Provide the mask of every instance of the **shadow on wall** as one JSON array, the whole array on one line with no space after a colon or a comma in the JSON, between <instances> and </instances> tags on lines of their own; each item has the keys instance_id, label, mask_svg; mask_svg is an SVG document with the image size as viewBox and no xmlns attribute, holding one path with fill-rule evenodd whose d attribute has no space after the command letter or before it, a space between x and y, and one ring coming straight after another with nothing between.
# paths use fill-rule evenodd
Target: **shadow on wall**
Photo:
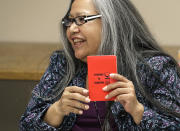
<instances>
[{"instance_id":1,"label":"shadow on wall","mask_svg":"<svg viewBox=\"0 0 180 131\"><path fill-rule=\"evenodd\" d=\"M24 112L30 98L32 89L33 89L38 82L39 81L30 81L6 80L0 80L0 90L1 88L0 97L1 104L0 113L0 121L1 125L0 127L0 131L19 131L19 130L18 126L20 117Z\"/></svg>"}]
</instances>

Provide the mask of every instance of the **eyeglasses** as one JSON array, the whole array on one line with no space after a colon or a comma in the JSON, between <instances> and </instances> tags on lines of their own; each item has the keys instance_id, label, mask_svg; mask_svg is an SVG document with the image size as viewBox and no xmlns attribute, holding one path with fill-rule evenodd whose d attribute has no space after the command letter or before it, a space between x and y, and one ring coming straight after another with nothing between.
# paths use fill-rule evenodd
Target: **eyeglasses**
<instances>
[{"instance_id":1,"label":"eyeglasses","mask_svg":"<svg viewBox=\"0 0 180 131\"><path fill-rule=\"evenodd\" d=\"M63 18L62 20L62 24L66 27L70 27L74 21L75 23L75 24L79 26L84 24L89 21L102 17L102 15L90 15L88 16L78 16L74 18Z\"/></svg>"}]
</instances>

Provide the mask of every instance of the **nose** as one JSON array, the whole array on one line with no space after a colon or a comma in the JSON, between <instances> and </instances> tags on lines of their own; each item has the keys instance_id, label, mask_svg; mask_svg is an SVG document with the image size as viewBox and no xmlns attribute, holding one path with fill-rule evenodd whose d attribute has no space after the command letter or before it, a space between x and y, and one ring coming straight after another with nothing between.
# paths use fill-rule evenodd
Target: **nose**
<instances>
[{"instance_id":1,"label":"nose","mask_svg":"<svg viewBox=\"0 0 180 131\"><path fill-rule=\"evenodd\" d=\"M79 26L74 23L76 22L74 22L70 25L69 30L71 33L78 33L80 31Z\"/></svg>"}]
</instances>

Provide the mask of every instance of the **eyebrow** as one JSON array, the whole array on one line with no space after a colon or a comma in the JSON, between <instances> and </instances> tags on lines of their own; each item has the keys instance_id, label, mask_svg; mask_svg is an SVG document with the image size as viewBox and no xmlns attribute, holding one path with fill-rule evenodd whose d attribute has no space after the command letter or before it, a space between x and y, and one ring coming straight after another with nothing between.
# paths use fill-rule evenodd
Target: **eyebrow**
<instances>
[{"instance_id":1,"label":"eyebrow","mask_svg":"<svg viewBox=\"0 0 180 131\"><path fill-rule=\"evenodd\" d=\"M74 16L70 14L69 13L69 17L75 17L84 15L88 15L87 14L86 12L79 12L74 15L76 16Z\"/></svg>"}]
</instances>

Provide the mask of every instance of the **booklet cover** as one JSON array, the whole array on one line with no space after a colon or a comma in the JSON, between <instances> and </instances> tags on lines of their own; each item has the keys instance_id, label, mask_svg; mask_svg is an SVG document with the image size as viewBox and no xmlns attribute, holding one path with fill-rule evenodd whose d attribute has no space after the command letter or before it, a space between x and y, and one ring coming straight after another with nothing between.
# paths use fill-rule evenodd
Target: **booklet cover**
<instances>
[{"instance_id":1,"label":"booklet cover","mask_svg":"<svg viewBox=\"0 0 180 131\"><path fill-rule=\"evenodd\" d=\"M116 80L110 78L109 74L113 73L117 73L117 63L116 56L112 55L105 55L103 56L89 56L87 57L88 71L88 78L89 92L89 96L92 102L93 101L111 101L115 99L113 98L109 99L105 99L105 96L109 93L104 91L103 92L102 88L111 83L115 82Z\"/></svg>"}]
</instances>

